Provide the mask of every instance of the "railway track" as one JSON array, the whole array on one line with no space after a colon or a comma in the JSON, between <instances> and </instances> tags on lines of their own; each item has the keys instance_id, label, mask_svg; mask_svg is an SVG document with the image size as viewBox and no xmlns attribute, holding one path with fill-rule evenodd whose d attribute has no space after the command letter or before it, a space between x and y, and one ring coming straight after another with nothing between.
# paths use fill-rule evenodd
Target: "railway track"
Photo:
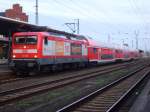
<instances>
[{"instance_id":1,"label":"railway track","mask_svg":"<svg viewBox=\"0 0 150 112\"><path fill-rule=\"evenodd\" d=\"M0 84L4 84L18 81L27 80L34 78L35 78L34 76L26 77L18 77L14 75L10 74L12 75L8 74L10 75L4 75L6 74L0 76ZM135 64L139 62L137 61L133 62L129 62L123 63L119 64L121 63L114 65L112 65L101 67L101 69L95 71L103 70L102 71L113 68L113 67L122 66L129 66L127 65L131 66L129 65L133 64L137 65ZM76 71L72 71L72 74L76 74L77 72ZM40 77L40 76L38 76L39 79ZM89 71L89 70L90 69L86 70ZM41 76L41 78L42 77L44 76ZM69 75L71 75L70 73ZM37 79L37 75L36 77Z\"/></svg>"},{"instance_id":2,"label":"railway track","mask_svg":"<svg viewBox=\"0 0 150 112\"><path fill-rule=\"evenodd\" d=\"M70 104L57 111L58 112L117 112L115 111L119 108L117 106L119 105L122 100L124 100L129 93L130 92L150 73L150 67L145 67L147 68L141 68L129 74L128 75L121 78L116 81L113 82L98 90Z\"/></svg>"},{"instance_id":3,"label":"railway track","mask_svg":"<svg viewBox=\"0 0 150 112\"><path fill-rule=\"evenodd\" d=\"M70 76L56 80L51 81L49 82L37 84L32 85L28 86L26 86L18 88L8 90L4 91L1 91L0 94L0 106L4 105L17 100L23 99L30 96L38 94L51 90L55 89L71 84L88 79L104 74L109 73L114 71L123 69L124 68L130 64L126 64L126 66L125 65L123 66L124 65L117 67L119 66L112 67L112 68L108 70L108 67L106 72L106 69L94 71L92 72L83 74Z\"/></svg>"},{"instance_id":4,"label":"railway track","mask_svg":"<svg viewBox=\"0 0 150 112\"><path fill-rule=\"evenodd\" d=\"M24 80L24 78L18 77L7 77L9 78L4 78L0 80L0 84L10 83L16 81Z\"/></svg>"},{"instance_id":5,"label":"railway track","mask_svg":"<svg viewBox=\"0 0 150 112\"><path fill-rule=\"evenodd\" d=\"M2 70L2 67L0 70L0 84L2 84L6 82L11 82L11 81L20 79L20 78L15 76L11 70Z\"/></svg>"}]
</instances>

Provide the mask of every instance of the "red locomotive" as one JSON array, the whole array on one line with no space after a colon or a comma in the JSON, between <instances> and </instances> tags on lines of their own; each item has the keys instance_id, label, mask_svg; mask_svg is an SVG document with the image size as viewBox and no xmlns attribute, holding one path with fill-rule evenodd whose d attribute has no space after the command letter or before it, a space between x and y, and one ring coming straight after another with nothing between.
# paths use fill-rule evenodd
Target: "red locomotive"
<instances>
[{"instance_id":1,"label":"red locomotive","mask_svg":"<svg viewBox=\"0 0 150 112\"><path fill-rule=\"evenodd\" d=\"M22 72L27 73L31 71L38 71L46 69L56 69L56 68L60 69L66 66L84 66L90 63L94 63L95 64L103 62L112 62L118 60L122 60L126 59L127 60L133 58L138 58L139 56L138 52L137 51L133 51L131 52L127 50L111 48L106 46L103 46L96 44L93 43L84 37L83 36L73 35L69 35L53 33L45 32L19 32L21 33L16 33L13 35L12 44L12 65L14 70L18 72Z\"/></svg>"}]
</instances>

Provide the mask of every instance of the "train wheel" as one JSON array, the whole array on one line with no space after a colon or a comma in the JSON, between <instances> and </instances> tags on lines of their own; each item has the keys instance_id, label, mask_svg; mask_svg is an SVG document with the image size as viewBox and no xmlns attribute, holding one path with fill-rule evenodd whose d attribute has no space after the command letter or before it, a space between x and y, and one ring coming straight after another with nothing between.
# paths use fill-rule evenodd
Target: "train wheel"
<instances>
[{"instance_id":1,"label":"train wheel","mask_svg":"<svg viewBox=\"0 0 150 112\"><path fill-rule=\"evenodd\" d=\"M63 69L63 65L62 64L58 64L57 66L57 70L60 71L64 70Z\"/></svg>"},{"instance_id":2,"label":"train wheel","mask_svg":"<svg viewBox=\"0 0 150 112\"><path fill-rule=\"evenodd\" d=\"M72 67L68 64L63 64L63 69L66 70Z\"/></svg>"},{"instance_id":3,"label":"train wheel","mask_svg":"<svg viewBox=\"0 0 150 112\"><path fill-rule=\"evenodd\" d=\"M38 74L37 72L31 71L33 72L29 72L28 75L31 76Z\"/></svg>"},{"instance_id":4,"label":"train wheel","mask_svg":"<svg viewBox=\"0 0 150 112\"><path fill-rule=\"evenodd\" d=\"M79 68L84 68L85 67L85 63L78 63Z\"/></svg>"},{"instance_id":5,"label":"train wheel","mask_svg":"<svg viewBox=\"0 0 150 112\"><path fill-rule=\"evenodd\" d=\"M76 63L72 63L71 65L71 69L77 69L78 68L78 64Z\"/></svg>"},{"instance_id":6,"label":"train wheel","mask_svg":"<svg viewBox=\"0 0 150 112\"><path fill-rule=\"evenodd\" d=\"M23 77L21 76L25 77L23 76L29 76L29 72L27 72L18 71L16 72L16 76L17 76L21 77L19 76Z\"/></svg>"}]
</instances>

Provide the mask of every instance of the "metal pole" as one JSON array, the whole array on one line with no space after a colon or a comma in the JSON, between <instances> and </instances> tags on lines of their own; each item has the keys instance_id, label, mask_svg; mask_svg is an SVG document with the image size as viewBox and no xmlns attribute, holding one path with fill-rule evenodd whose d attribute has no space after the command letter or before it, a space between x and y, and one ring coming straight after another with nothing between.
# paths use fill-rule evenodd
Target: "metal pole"
<instances>
[{"instance_id":1,"label":"metal pole","mask_svg":"<svg viewBox=\"0 0 150 112\"><path fill-rule=\"evenodd\" d=\"M133 47L133 39L132 41L132 49Z\"/></svg>"},{"instance_id":2,"label":"metal pole","mask_svg":"<svg viewBox=\"0 0 150 112\"><path fill-rule=\"evenodd\" d=\"M76 23L65 23L65 24L74 34L76 31ZM72 28L72 26L73 26L73 27Z\"/></svg>"},{"instance_id":3,"label":"metal pole","mask_svg":"<svg viewBox=\"0 0 150 112\"><path fill-rule=\"evenodd\" d=\"M8 30L8 52L7 53L8 63L10 63L11 59L11 47L12 39L11 34L12 36L11 31L12 30Z\"/></svg>"},{"instance_id":4,"label":"metal pole","mask_svg":"<svg viewBox=\"0 0 150 112\"><path fill-rule=\"evenodd\" d=\"M145 52L147 52L147 44L145 40Z\"/></svg>"},{"instance_id":5,"label":"metal pole","mask_svg":"<svg viewBox=\"0 0 150 112\"><path fill-rule=\"evenodd\" d=\"M36 7L35 5L36 9L35 17L36 25L38 25L38 20L39 22L38 17L38 0L36 0Z\"/></svg>"},{"instance_id":6,"label":"metal pole","mask_svg":"<svg viewBox=\"0 0 150 112\"><path fill-rule=\"evenodd\" d=\"M77 33L78 35L80 31L78 30L80 30L79 26L80 27L79 19L77 19Z\"/></svg>"},{"instance_id":7,"label":"metal pole","mask_svg":"<svg viewBox=\"0 0 150 112\"><path fill-rule=\"evenodd\" d=\"M79 19L74 19L75 22L71 23L65 23L66 26L74 32L72 33L76 33L79 34L80 32L80 26ZM73 28L72 26L73 24Z\"/></svg>"},{"instance_id":8,"label":"metal pole","mask_svg":"<svg viewBox=\"0 0 150 112\"><path fill-rule=\"evenodd\" d=\"M138 49L138 39L136 35L136 49Z\"/></svg>"},{"instance_id":9,"label":"metal pole","mask_svg":"<svg viewBox=\"0 0 150 112\"><path fill-rule=\"evenodd\" d=\"M136 31L135 29L135 33L136 45L136 49L138 49L138 39L139 31Z\"/></svg>"},{"instance_id":10,"label":"metal pole","mask_svg":"<svg viewBox=\"0 0 150 112\"><path fill-rule=\"evenodd\" d=\"M110 43L110 34L108 34L108 43Z\"/></svg>"},{"instance_id":11,"label":"metal pole","mask_svg":"<svg viewBox=\"0 0 150 112\"><path fill-rule=\"evenodd\" d=\"M122 39L122 42L124 46L125 41L124 43L124 39Z\"/></svg>"}]
</instances>

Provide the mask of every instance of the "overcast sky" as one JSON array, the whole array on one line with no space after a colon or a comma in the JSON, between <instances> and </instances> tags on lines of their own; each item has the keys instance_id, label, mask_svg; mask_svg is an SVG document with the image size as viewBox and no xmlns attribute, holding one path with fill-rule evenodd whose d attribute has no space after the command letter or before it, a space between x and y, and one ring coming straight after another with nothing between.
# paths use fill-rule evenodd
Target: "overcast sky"
<instances>
[{"instance_id":1,"label":"overcast sky","mask_svg":"<svg viewBox=\"0 0 150 112\"><path fill-rule=\"evenodd\" d=\"M72 32L63 24L65 23L72 22L70 23L77 21L74 19L80 19L80 34L85 35L87 35L93 38L93 40L98 40L104 42L108 42L108 40L113 43L120 44L125 43L129 44L129 47L132 47L132 42L133 44L133 48L135 48L135 35L135 31L138 36L139 48L144 49L150 50L149 46L148 45L150 41L150 28L150 0L39 0L39 25L48 26L59 30L63 30L68 32ZM35 24L35 1L37 0L1 0L0 3L0 11L2 12L6 10L7 9L12 7L12 4L17 3L21 4L23 7L23 11L27 13L29 16L29 22L33 24ZM110 37L109 39L107 38Z\"/></svg>"}]
</instances>

